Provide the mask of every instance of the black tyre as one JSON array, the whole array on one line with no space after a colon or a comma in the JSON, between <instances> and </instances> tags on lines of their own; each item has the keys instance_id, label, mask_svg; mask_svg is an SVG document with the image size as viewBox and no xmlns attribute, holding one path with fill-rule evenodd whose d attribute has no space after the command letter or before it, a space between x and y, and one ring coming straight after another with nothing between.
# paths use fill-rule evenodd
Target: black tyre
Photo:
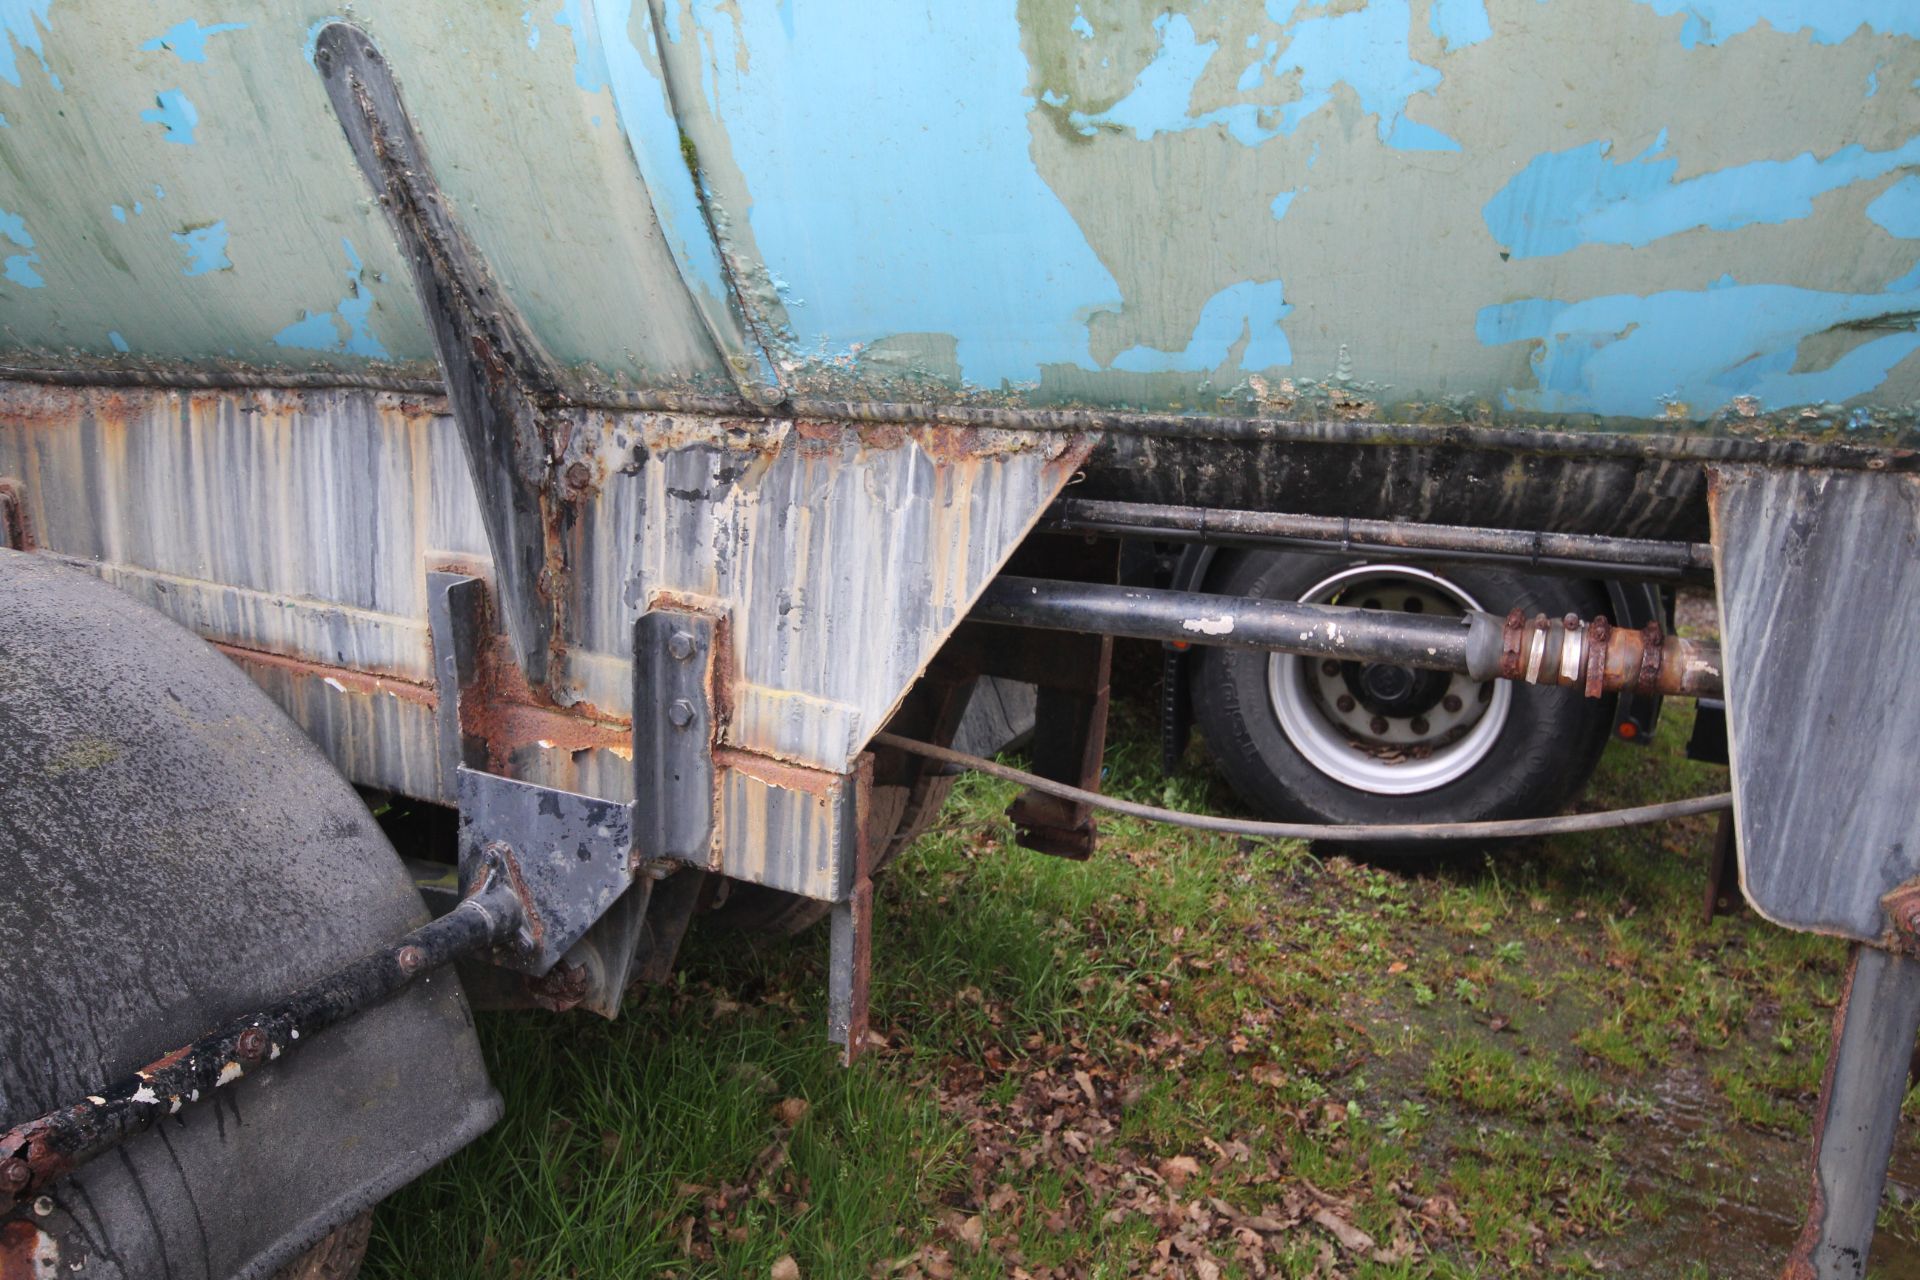
<instances>
[{"instance_id":1,"label":"black tyre","mask_svg":"<svg viewBox=\"0 0 1920 1280\"><path fill-rule=\"evenodd\" d=\"M1559 811L1584 787L1612 730L1614 699L1587 700L1575 690L1472 681L1467 676L1209 647L1192 666L1195 720L1227 779L1244 803L1275 820L1334 823L1452 822L1535 816ZM1608 598L1602 585L1572 579L1525 575L1487 567L1420 566L1281 552L1248 552L1218 561L1206 589L1224 594L1456 615L1471 607L1502 614L1514 607L1551 616L1605 613ZM1384 842L1361 849L1370 856L1401 862L1438 853L1431 844Z\"/></svg>"}]
</instances>

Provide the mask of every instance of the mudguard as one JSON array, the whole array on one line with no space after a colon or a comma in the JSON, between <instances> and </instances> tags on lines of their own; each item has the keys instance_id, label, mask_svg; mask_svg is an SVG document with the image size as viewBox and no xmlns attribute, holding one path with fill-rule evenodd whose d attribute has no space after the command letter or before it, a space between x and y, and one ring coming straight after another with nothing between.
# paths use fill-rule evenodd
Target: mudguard
<instances>
[{"instance_id":1,"label":"mudguard","mask_svg":"<svg viewBox=\"0 0 1920 1280\"><path fill-rule=\"evenodd\" d=\"M204 640L87 574L40 556L0 551L0 1129L77 1100L231 1017L264 1005L425 921L427 915L396 855L356 794L274 703ZM500 1114L456 978L447 972L421 979L392 1000L321 1034L300 1052L261 1067L19 1205L0 1191L0 1276L137 1277L268 1276L341 1224L484 1131Z\"/></svg>"}]
</instances>

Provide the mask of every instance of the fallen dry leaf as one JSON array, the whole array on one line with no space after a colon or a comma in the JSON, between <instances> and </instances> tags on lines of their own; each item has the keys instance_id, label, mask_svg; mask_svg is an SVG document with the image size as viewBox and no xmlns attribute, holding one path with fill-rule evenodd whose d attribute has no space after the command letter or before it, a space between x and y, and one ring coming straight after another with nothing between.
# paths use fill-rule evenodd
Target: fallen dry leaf
<instances>
[{"instance_id":1,"label":"fallen dry leaf","mask_svg":"<svg viewBox=\"0 0 1920 1280\"><path fill-rule=\"evenodd\" d=\"M1376 1247L1374 1239L1370 1235L1339 1216L1329 1209L1322 1208L1314 1211L1311 1217L1313 1222L1322 1227L1335 1237L1343 1247L1354 1253L1371 1253Z\"/></svg>"},{"instance_id":2,"label":"fallen dry leaf","mask_svg":"<svg viewBox=\"0 0 1920 1280\"><path fill-rule=\"evenodd\" d=\"M1200 1165L1192 1156L1180 1155L1162 1160L1157 1167L1158 1174L1176 1189L1183 1187L1185 1183L1200 1172Z\"/></svg>"},{"instance_id":3,"label":"fallen dry leaf","mask_svg":"<svg viewBox=\"0 0 1920 1280\"><path fill-rule=\"evenodd\" d=\"M776 1117L781 1123L790 1127L798 1124L810 1110L810 1103L805 1099L797 1097L788 1097L779 1102L774 1109Z\"/></svg>"},{"instance_id":4,"label":"fallen dry leaf","mask_svg":"<svg viewBox=\"0 0 1920 1280\"><path fill-rule=\"evenodd\" d=\"M800 1269L794 1257L790 1254L783 1256L772 1264L769 1275L769 1280L800 1280Z\"/></svg>"}]
</instances>

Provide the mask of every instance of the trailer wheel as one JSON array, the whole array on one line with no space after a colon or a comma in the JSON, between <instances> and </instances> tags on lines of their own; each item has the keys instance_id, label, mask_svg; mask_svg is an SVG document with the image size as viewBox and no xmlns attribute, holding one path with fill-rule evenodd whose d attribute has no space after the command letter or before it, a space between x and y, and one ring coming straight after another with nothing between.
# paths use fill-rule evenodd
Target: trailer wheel
<instances>
[{"instance_id":1,"label":"trailer wheel","mask_svg":"<svg viewBox=\"0 0 1920 1280\"><path fill-rule=\"evenodd\" d=\"M1580 792L1612 730L1613 699L1588 700L1572 690L1533 687L1399 667L1209 647L1192 666L1195 719L1229 783L1248 806L1277 820L1336 823L1475 821L1555 813ZM1468 609L1590 616L1608 607L1601 584L1516 573L1485 567L1432 567L1346 560L1300 553L1248 552L1217 563L1207 589L1227 594L1458 616ZM1384 843L1366 848L1371 856L1404 862L1432 854L1433 846Z\"/></svg>"}]
</instances>

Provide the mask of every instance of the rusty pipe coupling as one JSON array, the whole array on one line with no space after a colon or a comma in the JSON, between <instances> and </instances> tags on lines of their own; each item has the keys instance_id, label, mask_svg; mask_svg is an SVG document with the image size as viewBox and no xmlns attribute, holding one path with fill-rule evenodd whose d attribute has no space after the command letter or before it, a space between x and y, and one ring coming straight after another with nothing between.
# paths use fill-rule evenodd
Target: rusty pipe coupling
<instances>
[{"instance_id":1,"label":"rusty pipe coupling","mask_svg":"<svg viewBox=\"0 0 1920 1280\"><path fill-rule=\"evenodd\" d=\"M1615 692L1703 697L1721 697L1723 686L1721 660L1717 646L1665 634L1657 621L1639 630L1613 627L1604 615L1586 622L1573 613L1553 620L1542 613L1529 618L1517 607L1503 620L1487 614L1471 615L1473 638L1469 646L1469 675L1478 680L1497 678L1532 684L1576 687L1592 698Z\"/></svg>"}]
</instances>

